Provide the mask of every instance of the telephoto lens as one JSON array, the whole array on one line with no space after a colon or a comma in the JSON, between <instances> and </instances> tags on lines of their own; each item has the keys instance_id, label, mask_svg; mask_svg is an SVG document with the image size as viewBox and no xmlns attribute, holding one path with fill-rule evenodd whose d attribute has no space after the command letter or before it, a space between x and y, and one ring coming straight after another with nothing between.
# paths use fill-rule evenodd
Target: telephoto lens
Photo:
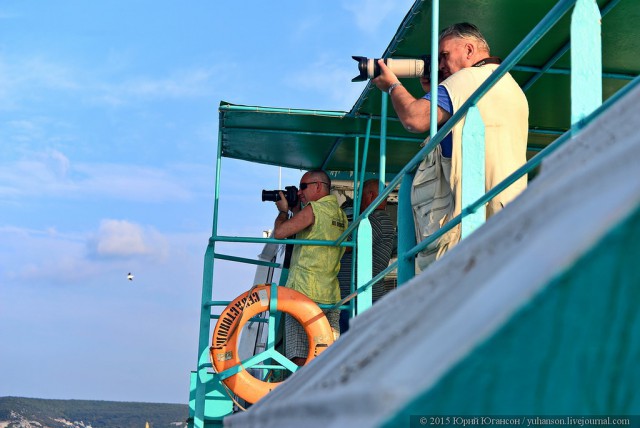
<instances>
[{"instance_id":1,"label":"telephoto lens","mask_svg":"<svg viewBox=\"0 0 640 428\"><path fill-rule=\"evenodd\" d=\"M426 55L418 59L395 59L391 58L383 59L386 66L389 67L398 78L404 78L429 77L431 70L431 55ZM351 82L357 82L375 78L380 75L380 67L378 63L379 58L370 58L359 56L352 56L352 58L358 62L359 75L353 78Z\"/></svg>"}]
</instances>

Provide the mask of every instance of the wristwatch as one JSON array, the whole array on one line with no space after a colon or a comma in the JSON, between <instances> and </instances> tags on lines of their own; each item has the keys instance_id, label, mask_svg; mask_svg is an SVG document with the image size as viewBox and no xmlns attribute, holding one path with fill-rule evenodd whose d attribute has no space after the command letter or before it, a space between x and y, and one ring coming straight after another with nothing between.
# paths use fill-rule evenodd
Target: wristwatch
<instances>
[{"instance_id":1,"label":"wristwatch","mask_svg":"<svg viewBox=\"0 0 640 428\"><path fill-rule=\"evenodd\" d=\"M403 85L402 84L401 82L397 82L391 85L390 85L387 91L387 92L390 96L392 92L396 87Z\"/></svg>"}]
</instances>

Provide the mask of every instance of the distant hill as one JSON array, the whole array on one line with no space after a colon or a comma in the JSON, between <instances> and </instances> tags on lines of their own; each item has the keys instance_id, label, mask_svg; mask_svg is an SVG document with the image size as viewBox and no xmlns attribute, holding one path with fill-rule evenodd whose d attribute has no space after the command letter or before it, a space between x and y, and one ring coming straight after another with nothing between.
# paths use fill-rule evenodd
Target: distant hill
<instances>
[{"instance_id":1,"label":"distant hill","mask_svg":"<svg viewBox=\"0 0 640 428\"><path fill-rule=\"evenodd\" d=\"M29 427L52 428L144 428L148 421L150 428L183 428L187 426L188 406L179 404L168 404L79 400L55 400L13 397L0 397L0 428L25 428Z\"/></svg>"}]
</instances>

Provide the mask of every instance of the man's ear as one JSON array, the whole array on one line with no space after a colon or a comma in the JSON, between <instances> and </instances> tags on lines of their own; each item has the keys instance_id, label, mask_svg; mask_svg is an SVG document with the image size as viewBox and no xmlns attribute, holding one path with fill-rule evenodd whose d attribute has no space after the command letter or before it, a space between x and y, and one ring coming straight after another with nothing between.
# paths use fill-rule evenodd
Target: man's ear
<instances>
[{"instance_id":1,"label":"man's ear","mask_svg":"<svg viewBox=\"0 0 640 428\"><path fill-rule=\"evenodd\" d=\"M466 43L465 46L465 51L467 55L467 59L471 59L474 56L476 49L475 45L471 43Z\"/></svg>"}]
</instances>

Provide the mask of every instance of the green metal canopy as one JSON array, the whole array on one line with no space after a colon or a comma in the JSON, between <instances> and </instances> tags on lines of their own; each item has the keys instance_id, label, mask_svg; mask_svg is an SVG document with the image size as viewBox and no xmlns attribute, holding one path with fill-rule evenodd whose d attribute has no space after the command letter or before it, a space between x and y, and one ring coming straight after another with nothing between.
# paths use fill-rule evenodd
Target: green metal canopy
<instances>
[{"instance_id":1,"label":"green metal canopy","mask_svg":"<svg viewBox=\"0 0 640 428\"><path fill-rule=\"evenodd\" d=\"M222 156L261 163L301 169L321 168L332 171L352 171L357 140L359 137L361 158L368 122L367 118L355 117L344 112L315 111L239 106L223 102L220 106L220 124ZM387 122L387 139L393 146L393 153L387 157L387 170L392 173L398 172L417 152L420 142L425 138L406 132L398 120ZM377 171L379 166L380 134L380 120L371 120L371 135L367 165L367 171Z\"/></svg>"},{"instance_id":2,"label":"green metal canopy","mask_svg":"<svg viewBox=\"0 0 640 428\"><path fill-rule=\"evenodd\" d=\"M242 106L222 102L220 106L220 140L222 156L255 162L302 169L321 168L332 171L352 171L357 140L361 152L369 121L371 134L366 165L366 171L379 171L381 94L370 82L349 112L301 110ZM530 107L529 156L544 147L570 127L570 12L523 57L511 73L525 91ZM439 29L457 22L470 21L480 28L490 44L492 56L506 57L556 4L556 0L441 0ZM640 73L640 56L634 54L634 42L640 38L640 0L597 0L602 16L603 98L607 99ZM382 57L419 57L429 52L431 32L431 0L418 0L409 11ZM399 171L419 150L419 143L427 136L405 132L389 102L387 129L386 171L393 174ZM403 83L415 97L423 95L417 79L403 79Z\"/></svg>"}]
</instances>

